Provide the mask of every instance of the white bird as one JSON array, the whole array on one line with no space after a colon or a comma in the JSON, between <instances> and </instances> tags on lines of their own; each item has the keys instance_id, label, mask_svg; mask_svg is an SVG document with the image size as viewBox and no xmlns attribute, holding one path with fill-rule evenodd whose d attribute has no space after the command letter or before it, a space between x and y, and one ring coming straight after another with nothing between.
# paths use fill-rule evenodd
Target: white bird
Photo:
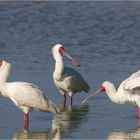
<instances>
[{"instance_id":1,"label":"white bird","mask_svg":"<svg viewBox=\"0 0 140 140\"><path fill-rule=\"evenodd\" d=\"M121 83L117 91L116 90L116 89L113 83L109 82L110 81L106 81L102 84L101 88L94 93L90 95L84 100L81 102L83 103L87 101L87 99L88 99L94 95L99 93L105 91L112 102L120 104L129 103L136 105L138 108L138 117L140 120L140 71L137 72L133 74L128 78Z\"/></svg>"},{"instance_id":2,"label":"white bird","mask_svg":"<svg viewBox=\"0 0 140 140\"><path fill-rule=\"evenodd\" d=\"M46 97L42 92L42 91L39 90L37 86L31 83L21 82L7 82L7 80L11 72L12 67L11 64L3 60L4 61L0 61L0 90L2 95L6 97L7 97L13 101L15 105L21 109L24 113L24 127L27 128L28 128L28 121L29 123L28 113L31 111L36 111L34 110L41 111L45 111L51 112L56 114L58 111L57 107L55 106L53 102Z\"/></svg>"},{"instance_id":3,"label":"white bird","mask_svg":"<svg viewBox=\"0 0 140 140\"><path fill-rule=\"evenodd\" d=\"M80 66L79 62L77 61L65 51L63 46L60 44L56 44L52 49L53 58L54 58L56 63L55 64L55 69L53 73L53 76L54 82L56 86L59 90L62 95L64 96L64 100L63 104L65 107L66 101L66 92L70 97L70 105L72 105L72 97L75 93L80 92L82 91L87 92L89 91L89 87L87 83L83 78L80 73L79 73L75 70L71 68L67 67L64 66L63 58L62 55L66 56L70 60L77 66Z\"/></svg>"}]
</instances>

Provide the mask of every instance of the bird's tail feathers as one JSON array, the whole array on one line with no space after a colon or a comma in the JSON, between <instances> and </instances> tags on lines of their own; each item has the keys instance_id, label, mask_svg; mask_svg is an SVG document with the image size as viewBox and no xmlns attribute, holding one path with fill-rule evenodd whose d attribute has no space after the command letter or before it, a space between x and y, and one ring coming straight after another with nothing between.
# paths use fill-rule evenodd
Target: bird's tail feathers
<instances>
[{"instance_id":1,"label":"bird's tail feathers","mask_svg":"<svg viewBox=\"0 0 140 140\"><path fill-rule=\"evenodd\" d=\"M54 104L50 99L48 103L49 105L49 111L55 114L56 114L60 111L59 110L55 104Z\"/></svg>"},{"instance_id":2,"label":"bird's tail feathers","mask_svg":"<svg viewBox=\"0 0 140 140\"><path fill-rule=\"evenodd\" d=\"M87 84L83 90L84 92L89 93L90 88L88 84Z\"/></svg>"}]
</instances>

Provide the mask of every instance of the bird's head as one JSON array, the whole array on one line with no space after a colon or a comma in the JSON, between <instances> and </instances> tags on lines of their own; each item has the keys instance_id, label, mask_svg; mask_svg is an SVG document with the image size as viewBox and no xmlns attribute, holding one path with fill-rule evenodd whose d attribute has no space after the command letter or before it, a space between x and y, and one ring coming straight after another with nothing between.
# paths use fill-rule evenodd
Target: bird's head
<instances>
[{"instance_id":1,"label":"bird's head","mask_svg":"<svg viewBox=\"0 0 140 140\"><path fill-rule=\"evenodd\" d=\"M9 74L10 75L12 68L11 64L4 60L0 60L0 79L4 79L8 78Z\"/></svg>"},{"instance_id":2,"label":"bird's head","mask_svg":"<svg viewBox=\"0 0 140 140\"><path fill-rule=\"evenodd\" d=\"M11 70L12 67L11 64L4 60L0 60L0 71L5 70L3 69L7 70L5 69L10 70Z\"/></svg>"},{"instance_id":3,"label":"bird's head","mask_svg":"<svg viewBox=\"0 0 140 140\"><path fill-rule=\"evenodd\" d=\"M105 83L104 81L98 91L98 92L95 93L107 92L111 89L109 88L115 85L111 84L113 83L109 81L105 81Z\"/></svg>"},{"instance_id":4,"label":"bird's head","mask_svg":"<svg viewBox=\"0 0 140 140\"><path fill-rule=\"evenodd\" d=\"M108 81L104 81L106 82L103 82L101 86L95 93L98 94L102 92L107 92L108 93L111 89L114 89L114 86L112 82ZM111 88L110 89L110 87L111 87ZM112 88L112 87L113 87L113 88Z\"/></svg>"},{"instance_id":5,"label":"bird's head","mask_svg":"<svg viewBox=\"0 0 140 140\"><path fill-rule=\"evenodd\" d=\"M66 56L69 60L71 60L74 64L75 65L79 67L80 65L80 63L68 53L65 51L63 45L59 44L55 44L57 45L53 46L52 51L53 56L55 60L60 59L58 58L62 57L62 55Z\"/></svg>"},{"instance_id":6,"label":"bird's head","mask_svg":"<svg viewBox=\"0 0 140 140\"><path fill-rule=\"evenodd\" d=\"M102 92L111 93L110 90L113 89L114 89L114 85L110 82L108 81L104 81L106 82L102 83L101 87L96 91L95 92L91 94L82 101L82 104L86 102L87 100L93 96L98 94ZM111 88L110 89L110 87L111 87ZM113 88L112 89L112 87L113 87Z\"/></svg>"}]
</instances>

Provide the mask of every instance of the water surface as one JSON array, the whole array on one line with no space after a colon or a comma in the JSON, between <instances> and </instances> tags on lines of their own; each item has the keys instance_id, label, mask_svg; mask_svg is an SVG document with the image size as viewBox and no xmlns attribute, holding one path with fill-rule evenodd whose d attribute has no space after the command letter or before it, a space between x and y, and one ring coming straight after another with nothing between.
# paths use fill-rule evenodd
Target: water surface
<instances>
[{"instance_id":1,"label":"water surface","mask_svg":"<svg viewBox=\"0 0 140 140\"><path fill-rule=\"evenodd\" d=\"M12 63L13 69L12 74L8 81L20 81L31 82L39 86L46 96L48 96L60 108L63 99L53 82L52 75L54 68L54 61L52 57L51 50L52 46L59 42L64 45L66 50L68 51L80 61L82 67L78 68L74 67L67 59L64 59L66 65L74 68L82 74L91 87L91 91L98 89L102 82L106 80L110 80L118 87L121 81L123 80L133 73L140 69L140 6L140 2L79 2L44 2L0 2L0 59L4 59ZM34 112L30 114L30 123L29 130L23 130L23 113L10 101L1 96L0 101L0 138L15 139L28 138L49 139L47 138L66 139L105 139L126 138L131 139L135 136L140 139L140 133L138 128L138 124L136 107L129 105L118 105L111 103L105 93L99 95L89 100L88 105L81 106L81 102L87 95L82 93L74 96L74 105L71 109L68 105L58 116L54 116L50 113Z\"/></svg>"}]
</instances>

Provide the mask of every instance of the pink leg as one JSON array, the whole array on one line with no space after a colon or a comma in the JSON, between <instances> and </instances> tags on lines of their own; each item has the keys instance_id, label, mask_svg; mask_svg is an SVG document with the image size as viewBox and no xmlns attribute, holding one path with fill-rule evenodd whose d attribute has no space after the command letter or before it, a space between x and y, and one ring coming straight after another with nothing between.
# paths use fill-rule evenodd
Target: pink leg
<instances>
[{"instance_id":1,"label":"pink leg","mask_svg":"<svg viewBox=\"0 0 140 140\"><path fill-rule=\"evenodd\" d=\"M138 117L138 128L140 128L140 119Z\"/></svg>"},{"instance_id":2,"label":"pink leg","mask_svg":"<svg viewBox=\"0 0 140 140\"><path fill-rule=\"evenodd\" d=\"M28 129L29 120L28 113L26 113L28 114L24 113L24 128L27 129Z\"/></svg>"},{"instance_id":3,"label":"pink leg","mask_svg":"<svg viewBox=\"0 0 140 140\"><path fill-rule=\"evenodd\" d=\"M138 117L140 120L140 108L138 108Z\"/></svg>"},{"instance_id":4,"label":"pink leg","mask_svg":"<svg viewBox=\"0 0 140 140\"><path fill-rule=\"evenodd\" d=\"M63 104L64 108L66 105L66 95L64 95L64 99Z\"/></svg>"},{"instance_id":5,"label":"pink leg","mask_svg":"<svg viewBox=\"0 0 140 140\"><path fill-rule=\"evenodd\" d=\"M70 96L70 104L72 107L72 103L73 99L72 96Z\"/></svg>"}]
</instances>

